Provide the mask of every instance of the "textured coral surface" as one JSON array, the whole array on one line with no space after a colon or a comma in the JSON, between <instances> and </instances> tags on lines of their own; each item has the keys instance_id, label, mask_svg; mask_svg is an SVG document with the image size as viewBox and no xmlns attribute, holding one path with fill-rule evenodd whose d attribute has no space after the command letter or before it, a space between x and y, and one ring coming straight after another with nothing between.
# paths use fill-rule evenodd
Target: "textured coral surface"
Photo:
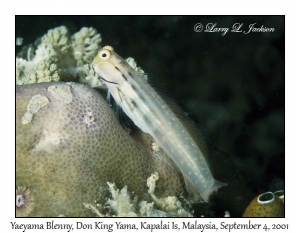
<instances>
[{"instance_id":1,"label":"textured coral surface","mask_svg":"<svg viewBox=\"0 0 300 233\"><path fill-rule=\"evenodd\" d=\"M101 203L101 199L108 195L107 182L113 182L119 187L127 186L129 192L133 192L136 196L147 192L146 179L156 170L160 175L160 179L157 185L157 191L161 196L176 195L183 191L181 177L172 169L167 167L150 153L151 143L149 143L149 150L142 148L142 144L135 142L119 124L109 106L98 92L81 84L69 83L46 83L39 84L16 86L16 149L17 153L16 162L17 186L27 187L35 201L35 207L27 216L88 216L92 214L82 203ZM34 112L30 122L22 122L22 118L27 111L33 108L31 98L38 95L50 101L40 107Z\"/></svg>"},{"instance_id":2,"label":"textured coral surface","mask_svg":"<svg viewBox=\"0 0 300 233\"><path fill-rule=\"evenodd\" d=\"M284 206L283 201L272 193L270 192L266 192L266 193L259 195L252 200L249 205L246 209L243 215L243 217L284 217Z\"/></svg>"}]
</instances>

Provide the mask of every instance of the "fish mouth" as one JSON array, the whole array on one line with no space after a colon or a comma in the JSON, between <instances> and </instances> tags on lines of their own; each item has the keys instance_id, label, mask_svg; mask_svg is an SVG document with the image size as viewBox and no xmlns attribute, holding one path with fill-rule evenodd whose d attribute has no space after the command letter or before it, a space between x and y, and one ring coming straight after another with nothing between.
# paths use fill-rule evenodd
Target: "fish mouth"
<instances>
[{"instance_id":1,"label":"fish mouth","mask_svg":"<svg viewBox=\"0 0 300 233\"><path fill-rule=\"evenodd\" d=\"M108 83L114 84L118 85L118 83L109 81L100 76L99 77L100 79Z\"/></svg>"}]
</instances>

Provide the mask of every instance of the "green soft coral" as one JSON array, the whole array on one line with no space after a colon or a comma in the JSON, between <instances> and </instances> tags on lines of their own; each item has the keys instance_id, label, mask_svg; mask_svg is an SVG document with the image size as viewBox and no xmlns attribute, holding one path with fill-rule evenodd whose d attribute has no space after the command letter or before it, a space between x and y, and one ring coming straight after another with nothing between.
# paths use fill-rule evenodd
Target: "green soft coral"
<instances>
[{"instance_id":1,"label":"green soft coral","mask_svg":"<svg viewBox=\"0 0 300 233\"><path fill-rule=\"evenodd\" d=\"M101 35L96 33L98 32L94 29L95 28L89 27L91 28L83 27L80 31L71 36L71 44L73 51L73 55L76 60L77 64L79 67L92 62L93 59L96 55L100 48L100 44L102 40Z\"/></svg>"},{"instance_id":2,"label":"green soft coral","mask_svg":"<svg viewBox=\"0 0 300 233\"><path fill-rule=\"evenodd\" d=\"M70 52L70 42L69 33L66 27L65 26L62 26L52 29L49 30L46 35L44 35L41 39L41 46L43 46L47 47L51 50L53 50L54 54L52 55L59 54L68 54L66 53Z\"/></svg>"},{"instance_id":3,"label":"green soft coral","mask_svg":"<svg viewBox=\"0 0 300 233\"><path fill-rule=\"evenodd\" d=\"M169 196L164 198L160 198L155 195L156 182L158 181L159 177L158 173L154 172L147 180L148 192L151 196L150 202L143 200L138 202L138 197L128 191L127 186L124 186L120 191L114 183L107 182L111 196L111 198L108 198L105 204L105 208L100 204L95 204L83 203L84 207L90 210L99 217L193 217L192 213L186 210L183 206L179 199L175 196Z\"/></svg>"},{"instance_id":4,"label":"green soft coral","mask_svg":"<svg viewBox=\"0 0 300 233\"><path fill-rule=\"evenodd\" d=\"M95 29L85 27L70 37L68 29L64 26L60 26L49 30L45 35L35 41L34 45L25 46L24 48L16 59L16 84L18 85L47 82L68 81L77 81L78 78L90 80L95 78L93 72L85 66L91 62L97 52L100 48L101 36Z\"/></svg>"},{"instance_id":5,"label":"green soft coral","mask_svg":"<svg viewBox=\"0 0 300 233\"><path fill-rule=\"evenodd\" d=\"M19 85L48 82L69 81L73 81L82 83L92 87L102 86L103 84L90 64L101 47L100 45L102 40L101 35L93 28L84 27L82 28L71 36L68 30L64 25L50 30L40 38L39 37L33 45L24 46L16 59L16 84ZM129 57L125 60L138 72L143 73L145 72L139 67L138 67L135 60ZM143 77L147 79L146 73Z\"/></svg>"}]
</instances>

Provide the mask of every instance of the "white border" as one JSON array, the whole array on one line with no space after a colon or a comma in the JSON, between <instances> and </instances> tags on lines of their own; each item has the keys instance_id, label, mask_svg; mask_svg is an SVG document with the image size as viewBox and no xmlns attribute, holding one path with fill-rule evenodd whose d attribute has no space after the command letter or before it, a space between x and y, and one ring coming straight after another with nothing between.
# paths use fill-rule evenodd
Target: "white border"
<instances>
[{"instance_id":1,"label":"white border","mask_svg":"<svg viewBox=\"0 0 300 233\"><path fill-rule=\"evenodd\" d=\"M14 211L11 207L11 203L14 199L14 183L13 170L15 166L14 155L14 140L15 134L14 127L15 123L14 116L15 97L14 82L14 64L15 56L14 52L15 40L15 14L62 14L79 15L91 14L95 15L104 14L158 14L183 15L187 14L204 15L212 14L219 15L235 14L260 15L286 15L286 120L286 212L286 219L256 219L251 221L257 223L289 223L289 232L296 232L298 228L297 217L299 213L299 203L298 199L299 189L299 139L300 123L299 105L299 59L299 21L297 1L293 0L287 1L263 0L241 1L218 1L214 0L206 1L177 1L173 0L163 1L159 0L143 1L136 0L118 1L113 0L105 1L76 0L68 1L56 0L46 1L36 0L28 1L1 1L1 34L0 38L1 52L1 76L2 80L1 87L1 121L1 159L0 163L1 179L1 207L0 226L1 232L13 232L9 221L14 221ZM230 222L242 222L246 223L249 219L206 219L202 222L210 222L218 224L223 221ZM50 219L18 219L18 223L44 223ZM56 219L56 222L66 223L75 222L77 219ZM129 219L125 222L142 221L142 219ZM146 219L149 223L158 221L158 219ZM93 218L78 221L94 222ZM103 221L114 222L114 219L103 219ZM49 230L46 232L59 232ZM249 230L244 232L254 232Z\"/></svg>"}]
</instances>

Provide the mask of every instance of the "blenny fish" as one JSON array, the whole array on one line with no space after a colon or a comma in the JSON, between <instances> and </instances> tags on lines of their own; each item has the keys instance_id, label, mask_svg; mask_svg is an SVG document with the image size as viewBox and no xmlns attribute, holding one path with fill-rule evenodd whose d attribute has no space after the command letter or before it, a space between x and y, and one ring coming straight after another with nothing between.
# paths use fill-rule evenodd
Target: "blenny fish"
<instances>
[{"instance_id":1,"label":"blenny fish","mask_svg":"<svg viewBox=\"0 0 300 233\"><path fill-rule=\"evenodd\" d=\"M208 201L210 194L226 184L214 179L203 153L192 138L184 126L172 111L167 104L147 82L144 78L129 65L125 60L115 53L111 46L104 46L98 53L92 63L95 71L104 82L115 101L122 109L125 113L134 123L138 127L144 132L149 134L153 137L155 141L175 163L183 175L187 189L191 187L196 190L204 201Z\"/></svg>"}]
</instances>

